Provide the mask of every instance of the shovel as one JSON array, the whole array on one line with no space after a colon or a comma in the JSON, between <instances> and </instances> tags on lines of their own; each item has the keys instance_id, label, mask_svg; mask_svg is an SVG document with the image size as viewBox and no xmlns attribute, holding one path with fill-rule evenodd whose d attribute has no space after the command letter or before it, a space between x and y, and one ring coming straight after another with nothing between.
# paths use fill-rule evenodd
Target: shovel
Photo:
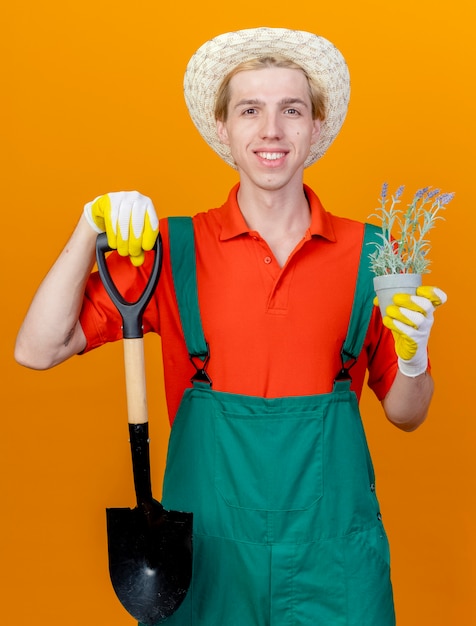
<instances>
[{"instance_id":1,"label":"shovel","mask_svg":"<svg viewBox=\"0 0 476 626\"><path fill-rule=\"evenodd\" d=\"M117 597L128 612L138 621L148 626L162 622L180 606L189 588L192 572L192 514L167 510L152 497L149 450L147 401L146 396L142 320L144 311L156 287L161 268L162 250L160 235L154 249L155 253L154 265L146 287L138 301L132 303L125 300L117 289L109 274L105 254L110 250L105 233L97 237L96 252L99 273L105 288L121 315L123 321L124 355L129 429L135 490L137 502L137 508L110 508L106 509L110 578Z\"/></svg>"}]
</instances>

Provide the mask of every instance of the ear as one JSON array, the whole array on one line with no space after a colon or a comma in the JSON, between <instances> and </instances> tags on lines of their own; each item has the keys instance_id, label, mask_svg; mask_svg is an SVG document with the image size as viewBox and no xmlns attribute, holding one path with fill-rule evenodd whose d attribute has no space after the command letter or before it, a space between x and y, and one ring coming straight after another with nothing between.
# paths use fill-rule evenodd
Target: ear
<instances>
[{"instance_id":1,"label":"ear","mask_svg":"<svg viewBox=\"0 0 476 626\"><path fill-rule=\"evenodd\" d=\"M216 121L217 129L217 133L220 140L224 145L229 145L229 140L226 125L223 121L219 120Z\"/></svg>"},{"instance_id":2,"label":"ear","mask_svg":"<svg viewBox=\"0 0 476 626\"><path fill-rule=\"evenodd\" d=\"M321 120L317 119L316 119L314 120L313 121L313 128L311 138L311 145L314 145L318 140L320 136L321 132Z\"/></svg>"}]
</instances>

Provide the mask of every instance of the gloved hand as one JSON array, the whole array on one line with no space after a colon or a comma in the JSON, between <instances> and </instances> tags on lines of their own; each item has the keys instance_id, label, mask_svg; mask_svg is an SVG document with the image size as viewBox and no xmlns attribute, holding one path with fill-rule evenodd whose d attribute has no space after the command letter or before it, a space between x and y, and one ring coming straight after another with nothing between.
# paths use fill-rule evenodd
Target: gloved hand
<instances>
[{"instance_id":1,"label":"gloved hand","mask_svg":"<svg viewBox=\"0 0 476 626\"><path fill-rule=\"evenodd\" d=\"M395 347L398 358L398 367L403 374L410 377L415 377L425 372L428 364L427 346L434 319L434 312L437 307L446 302L447 296L443 291L435 287L427 286L419 286L416 291L416 295L396 294L393 299L394 304L387 307L386 315L383 319L383 324L392 331L395 341Z\"/></svg>"},{"instance_id":2,"label":"gloved hand","mask_svg":"<svg viewBox=\"0 0 476 626\"><path fill-rule=\"evenodd\" d=\"M136 191L130 192L115 192L100 196L84 205L84 215L90 226L98 233L107 232L108 246L112 249L116 249L121 256L129 256L133 265L138 266L144 262L144 250L152 250L158 234L158 220L152 200Z\"/></svg>"}]
</instances>

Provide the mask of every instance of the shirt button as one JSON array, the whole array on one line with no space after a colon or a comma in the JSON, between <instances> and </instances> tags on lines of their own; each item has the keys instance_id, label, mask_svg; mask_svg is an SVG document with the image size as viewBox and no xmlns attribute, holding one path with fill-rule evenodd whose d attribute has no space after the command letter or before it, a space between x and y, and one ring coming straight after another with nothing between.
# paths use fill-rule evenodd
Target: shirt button
<instances>
[{"instance_id":1,"label":"shirt button","mask_svg":"<svg viewBox=\"0 0 476 626\"><path fill-rule=\"evenodd\" d=\"M264 258L264 262L267 264L270 264L272 261L271 257L267 256Z\"/></svg>"}]
</instances>

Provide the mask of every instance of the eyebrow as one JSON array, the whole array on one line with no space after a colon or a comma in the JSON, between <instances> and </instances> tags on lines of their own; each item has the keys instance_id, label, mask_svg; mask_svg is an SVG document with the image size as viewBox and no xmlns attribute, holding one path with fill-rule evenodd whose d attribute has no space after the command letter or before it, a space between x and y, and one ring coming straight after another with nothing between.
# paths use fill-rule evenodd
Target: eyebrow
<instances>
[{"instance_id":1,"label":"eyebrow","mask_svg":"<svg viewBox=\"0 0 476 626\"><path fill-rule=\"evenodd\" d=\"M298 104L304 106L308 109L308 104L303 100L299 98L292 98L284 98L278 102L278 105L283 106L294 105ZM265 103L261 100L254 98L256 99L242 99L235 105L235 109L242 106L248 106L261 105Z\"/></svg>"}]
</instances>

